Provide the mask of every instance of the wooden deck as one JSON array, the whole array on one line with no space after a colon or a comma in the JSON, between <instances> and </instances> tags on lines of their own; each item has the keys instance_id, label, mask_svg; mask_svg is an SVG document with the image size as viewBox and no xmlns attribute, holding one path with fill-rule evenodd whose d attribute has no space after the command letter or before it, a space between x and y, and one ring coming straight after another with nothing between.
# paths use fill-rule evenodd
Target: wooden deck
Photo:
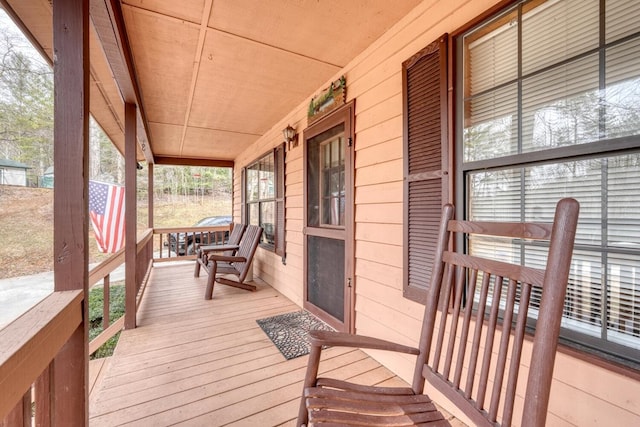
<instances>
[{"instance_id":1,"label":"wooden deck","mask_svg":"<svg viewBox=\"0 0 640 427\"><path fill-rule=\"evenodd\" d=\"M301 309L269 286L256 280L258 291L251 292L216 284L213 301L203 300L206 276L194 280L192 262L178 265L161 265L154 268L138 316L138 329L122 332L115 354L104 364L92 364L101 371L90 373L96 382L90 397L90 426L146 425L156 427L176 424L198 426L246 425L255 426L294 425L308 356L301 357L287 361L258 326L254 320ZM320 370L370 384L407 385L361 351L332 348L325 352Z\"/></svg>"}]
</instances>

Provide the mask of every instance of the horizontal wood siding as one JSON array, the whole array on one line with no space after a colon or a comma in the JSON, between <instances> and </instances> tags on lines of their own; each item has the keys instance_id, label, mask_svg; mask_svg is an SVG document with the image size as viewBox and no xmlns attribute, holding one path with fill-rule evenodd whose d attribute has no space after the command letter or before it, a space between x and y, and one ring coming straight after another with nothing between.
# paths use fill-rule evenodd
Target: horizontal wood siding
<instances>
[{"instance_id":1,"label":"horizontal wood siding","mask_svg":"<svg viewBox=\"0 0 640 427\"><path fill-rule=\"evenodd\" d=\"M345 75L347 83L347 100L356 99L355 138L355 252L356 328L358 332L384 337L411 344L417 339L423 306L402 297L403 253L402 236L403 172L402 143L403 133L401 64L444 33L452 33L497 4L499 0L469 0L465 1L425 0L367 49L272 128L236 160L234 204L236 214L240 205L239 168L282 142L282 129L291 124L300 133L307 126L306 113L310 99L337 77ZM640 425L640 386L637 382L563 354L557 357L556 377L548 421L550 425ZM302 306L303 284L303 146L299 146L286 153L286 214L287 262L284 266L275 254L258 249L253 273L266 281L297 304ZM381 353L371 354L403 378L410 380L412 373L411 360ZM584 379L594 375L598 378L598 391Z\"/></svg>"}]
</instances>

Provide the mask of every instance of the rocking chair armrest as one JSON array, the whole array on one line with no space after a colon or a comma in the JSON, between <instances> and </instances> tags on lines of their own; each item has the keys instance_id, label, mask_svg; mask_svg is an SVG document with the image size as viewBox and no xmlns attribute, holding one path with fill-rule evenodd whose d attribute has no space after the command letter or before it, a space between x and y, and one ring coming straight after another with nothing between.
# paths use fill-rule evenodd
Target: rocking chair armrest
<instances>
[{"instance_id":1,"label":"rocking chair armrest","mask_svg":"<svg viewBox=\"0 0 640 427\"><path fill-rule=\"evenodd\" d=\"M208 261L221 262L230 262L228 263L237 262L246 262L247 258L242 256L224 255L214 254L210 254L206 256Z\"/></svg>"},{"instance_id":2,"label":"rocking chair armrest","mask_svg":"<svg viewBox=\"0 0 640 427\"><path fill-rule=\"evenodd\" d=\"M309 334L310 341L313 346L332 346L351 347L373 349L391 351L417 355L419 354L419 349L412 347L403 345L373 337L356 335L341 332L318 330L311 330Z\"/></svg>"},{"instance_id":3,"label":"rocking chair armrest","mask_svg":"<svg viewBox=\"0 0 640 427\"><path fill-rule=\"evenodd\" d=\"M234 251L239 249L239 245L233 245L226 244L222 245L202 245L198 247L199 251L203 253L208 254L212 252L219 252L231 250L235 250Z\"/></svg>"}]
</instances>

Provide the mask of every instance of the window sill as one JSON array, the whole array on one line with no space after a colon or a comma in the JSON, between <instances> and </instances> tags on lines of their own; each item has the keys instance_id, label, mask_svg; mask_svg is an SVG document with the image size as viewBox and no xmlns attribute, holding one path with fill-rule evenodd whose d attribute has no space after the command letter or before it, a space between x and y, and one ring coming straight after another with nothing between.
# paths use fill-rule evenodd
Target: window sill
<instances>
[{"instance_id":1,"label":"window sill","mask_svg":"<svg viewBox=\"0 0 640 427\"><path fill-rule=\"evenodd\" d=\"M271 252L275 252L275 244L261 243L260 242L259 247L263 249Z\"/></svg>"}]
</instances>

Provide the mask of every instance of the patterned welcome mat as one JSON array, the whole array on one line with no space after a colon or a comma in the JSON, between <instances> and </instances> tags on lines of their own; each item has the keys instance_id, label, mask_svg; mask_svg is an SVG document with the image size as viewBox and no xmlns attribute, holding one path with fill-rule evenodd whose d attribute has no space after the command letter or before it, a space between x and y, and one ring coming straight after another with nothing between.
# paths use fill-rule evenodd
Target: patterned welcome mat
<instances>
[{"instance_id":1,"label":"patterned welcome mat","mask_svg":"<svg viewBox=\"0 0 640 427\"><path fill-rule=\"evenodd\" d=\"M325 330L332 330L332 328L306 311L298 311L284 314L262 319L256 320L258 324L287 360L295 358L309 353L310 349L308 338L308 331L316 329Z\"/></svg>"}]
</instances>

